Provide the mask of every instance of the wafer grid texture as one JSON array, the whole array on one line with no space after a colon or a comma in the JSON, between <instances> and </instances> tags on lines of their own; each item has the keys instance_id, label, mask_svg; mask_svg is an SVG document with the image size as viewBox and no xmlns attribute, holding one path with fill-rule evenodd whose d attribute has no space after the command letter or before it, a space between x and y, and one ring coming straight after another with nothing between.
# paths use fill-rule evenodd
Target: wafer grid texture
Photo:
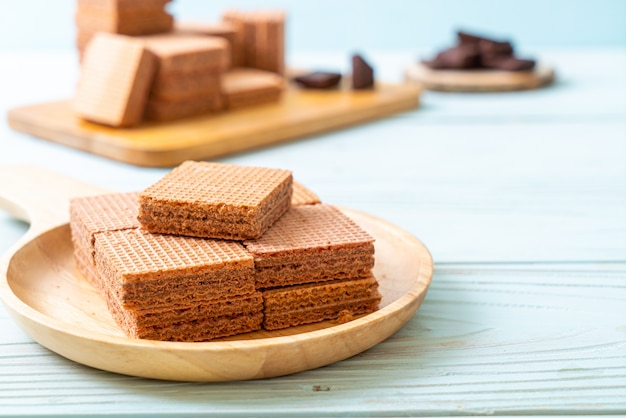
<instances>
[{"instance_id":1,"label":"wafer grid texture","mask_svg":"<svg viewBox=\"0 0 626 418\"><path fill-rule=\"evenodd\" d=\"M314 204L321 203L321 201L318 195L300 183L294 180L292 187L292 196L291 205L310 205Z\"/></svg>"},{"instance_id":2,"label":"wafer grid texture","mask_svg":"<svg viewBox=\"0 0 626 418\"><path fill-rule=\"evenodd\" d=\"M112 231L96 239L96 250L101 251L109 261L113 269L127 280L131 280L136 276L154 275L154 279L169 273L183 272L187 274L198 274L202 272L226 269L234 269L253 268L253 259L238 242L146 233L140 230L127 230L125 231Z\"/></svg>"},{"instance_id":3,"label":"wafer grid texture","mask_svg":"<svg viewBox=\"0 0 626 418\"><path fill-rule=\"evenodd\" d=\"M98 232L125 229L138 228L140 225L137 219L137 212L139 207L137 191L136 192L120 193L106 194L70 199L70 216L72 221L81 225L92 234Z\"/></svg>"},{"instance_id":4,"label":"wafer grid texture","mask_svg":"<svg viewBox=\"0 0 626 418\"><path fill-rule=\"evenodd\" d=\"M209 207L218 206L218 211L228 210L230 206L240 207L250 213L254 213L259 205L270 199L271 195L281 186L287 182L290 189L291 183L291 175L290 171L269 168L237 166L228 164L187 161L174 169L157 182L140 193L140 198L151 197L166 202L177 204L187 203L196 205Z\"/></svg>"},{"instance_id":5,"label":"wafer grid texture","mask_svg":"<svg viewBox=\"0 0 626 418\"><path fill-rule=\"evenodd\" d=\"M304 205L293 207L260 238L255 240L246 240L243 245L256 257L280 253L290 253L296 251L302 251L364 244L373 245L374 239L354 222L335 207L327 204L319 204L315 205Z\"/></svg>"},{"instance_id":6,"label":"wafer grid texture","mask_svg":"<svg viewBox=\"0 0 626 418\"><path fill-rule=\"evenodd\" d=\"M152 232L176 234L213 238L234 239L254 238L262 235L290 206L292 194L292 176L290 171L258 167L248 167L217 163L186 161L140 194L140 206L138 218L143 228Z\"/></svg>"}]
</instances>

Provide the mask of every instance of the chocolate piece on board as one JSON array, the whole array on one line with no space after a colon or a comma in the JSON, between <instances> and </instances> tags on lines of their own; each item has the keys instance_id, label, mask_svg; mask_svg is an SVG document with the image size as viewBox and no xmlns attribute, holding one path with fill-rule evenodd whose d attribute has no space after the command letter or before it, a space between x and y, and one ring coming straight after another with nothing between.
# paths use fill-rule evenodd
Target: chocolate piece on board
<instances>
[{"instance_id":1,"label":"chocolate piece on board","mask_svg":"<svg viewBox=\"0 0 626 418\"><path fill-rule=\"evenodd\" d=\"M361 55L355 54L352 58L352 89L357 90L365 89L369 89L374 87L374 71L372 67L367 63Z\"/></svg>"},{"instance_id":2,"label":"chocolate piece on board","mask_svg":"<svg viewBox=\"0 0 626 418\"><path fill-rule=\"evenodd\" d=\"M341 73L316 71L311 73L294 77L293 81L302 86L308 88L321 89L325 89L337 87L342 77Z\"/></svg>"}]
</instances>

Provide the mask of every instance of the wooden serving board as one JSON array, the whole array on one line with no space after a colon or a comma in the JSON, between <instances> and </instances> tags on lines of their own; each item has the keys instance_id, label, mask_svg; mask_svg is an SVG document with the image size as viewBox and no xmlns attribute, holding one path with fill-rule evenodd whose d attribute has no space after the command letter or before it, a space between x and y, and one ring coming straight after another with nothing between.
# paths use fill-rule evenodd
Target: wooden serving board
<instances>
[{"instance_id":1,"label":"wooden serving board","mask_svg":"<svg viewBox=\"0 0 626 418\"><path fill-rule=\"evenodd\" d=\"M421 63L416 63L405 70L405 81L419 85L426 89L438 91L461 92L498 92L524 90L537 89L551 84L554 80L555 74L552 68L545 66L538 66L532 71L522 71L518 72L489 70L434 70Z\"/></svg>"},{"instance_id":2,"label":"wooden serving board","mask_svg":"<svg viewBox=\"0 0 626 418\"><path fill-rule=\"evenodd\" d=\"M77 117L72 110L72 101L68 100L32 105L13 109L8 112L8 123L15 130L105 157L140 166L161 167L174 166L186 160L201 160L214 158L316 134L374 120L418 107L421 88L417 86L397 85L377 85L373 90L355 91L345 88L333 90L306 90L291 88L285 92L280 102L216 114L199 116L166 123L146 123L131 129L112 128L88 122Z\"/></svg>"}]
</instances>

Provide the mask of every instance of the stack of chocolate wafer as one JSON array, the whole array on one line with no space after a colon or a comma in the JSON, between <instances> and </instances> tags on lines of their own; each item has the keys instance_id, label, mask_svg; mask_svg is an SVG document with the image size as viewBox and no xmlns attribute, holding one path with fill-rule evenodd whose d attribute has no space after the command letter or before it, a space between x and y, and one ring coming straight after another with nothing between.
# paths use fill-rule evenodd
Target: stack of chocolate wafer
<instances>
[{"instance_id":1,"label":"stack of chocolate wafer","mask_svg":"<svg viewBox=\"0 0 626 418\"><path fill-rule=\"evenodd\" d=\"M345 315L350 316L372 312L377 309L381 297L378 291L378 284L372 273L374 262L374 239L335 207L323 204L294 206L259 239L243 241L247 249L255 258L256 288L263 292L264 306L264 329L273 330L338 318Z\"/></svg>"},{"instance_id":2,"label":"stack of chocolate wafer","mask_svg":"<svg viewBox=\"0 0 626 418\"><path fill-rule=\"evenodd\" d=\"M228 11L222 15L222 20L230 24L235 28L237 35L234 40L235 59L234 66L239 66L255 68L280 74L284 74L285 45L285 14L281 11L250 12Z\"/></svg>"},{"instance_id":3,"label":"stack of chocolate wafer","mask_svg":"<svg viewBox=\"0 0 626 418\"><path fill-rule=\"evenodd\" d=\"M129 35L144 35L165 32L172 30L174 20L172 15L165 10L165 6L171 0L77 0L77 7L75 17L75 21L77 29L77 36L76 41L80 55L93 35L98 32L104 32Z\"/></svg>"},{"instance_id":4,"label":"stack of chocolate wafer","mask_svg":"<svg viewBox=\"0 0 626 418\"><path fill-rule=\"evenodd\" d=\"M73 199L70 205L71 230L77 267L102 294L115 321L129 337L173 341L205 341L262 329L273 330L331 319L347 319L376 310L380 301L377 282L372 273L374 258L373 239L336 208L321 203L315 194L293 180L289 171L274 169L199 162L186 162L140 193L123 193Z\"/></svg>"},{"instance_id":5,"label":"stack of chocolate wafer","mask_svg":"<svg viewBox=\"0 0 626 418\"><path fill-rule=\"evenodd\" d=\"M145 113L145 118L150 120L165 121L217 111L223 109L221 93L222 74L227 70L230 64L229 42L219 37L198 36L170 33L149 36L137 37L157 59L157 68Z\"/></svg>"},{"instance_id":6,"label":"stack of chocolate wafer","mask_svg":"<svg viewBox=\"0 0 626 418\"><path fill-rule=\"evenodd\" d=\"M179 34L190 35L199 35L224 38L228 43L230 47L230 56L229 60L231 66L239 66L241 62L241 51L236 48L235 39L237 35L237 32L232 24L223 21L215 23L195 21L175 21L174 26L174 32Z\"/></svg>"}]
</instances>

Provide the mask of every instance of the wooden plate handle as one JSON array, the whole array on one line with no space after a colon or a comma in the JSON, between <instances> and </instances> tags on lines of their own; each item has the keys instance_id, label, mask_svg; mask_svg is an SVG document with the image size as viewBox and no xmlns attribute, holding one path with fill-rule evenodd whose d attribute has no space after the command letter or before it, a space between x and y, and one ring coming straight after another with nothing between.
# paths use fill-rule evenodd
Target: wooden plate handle
<instances>
[{"instance_id":1,"label":"wooden plate handle","mask_svg":"<svg viewBox=\"0 0 626 418\"><path fill-rule=\"evenodd\" d=\"M33 166L0 166L0 208L7 211L16 218L31 224L28 231L18 244L26 242L39 234L69 221L69 198L106 192L104 189L78 181L53 171L44 168Z\"/></svg>"}]
</instances>

